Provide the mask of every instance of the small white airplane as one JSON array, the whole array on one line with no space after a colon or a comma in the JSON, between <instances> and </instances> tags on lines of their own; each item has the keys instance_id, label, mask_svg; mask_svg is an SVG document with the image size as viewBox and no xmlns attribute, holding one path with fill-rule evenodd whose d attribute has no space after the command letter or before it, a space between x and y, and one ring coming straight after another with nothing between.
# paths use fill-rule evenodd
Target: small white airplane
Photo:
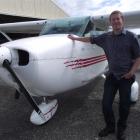
<instances>
[{"instance_id":1,"label":"small white airplane","mask_svg":"<svg viewBox=\"0 0 140 140\"><path fill-rule=\"evenodd\" d=\"M91 32L96 35L108 30L108 15L104 16L88 17L80 17L51 20L18 23L0 24L0 30L4 32L8 32L23 33L28 32L32 33L39 32L43 26L40 36L27 38L8 42L0 45L0 77L7 85L12 87L16 89L19 93L23 93L34 109L31 115L30 120L33 124L40 125L46 123L55 113L57 109L58 105L57 99L47 102L46 99L47 96L53 96L60 93L83 86L89 83L96 77L104 73L106 69L108 64L104 52L101 48L96 46L89 43L85 43L77 41L74 42L67 37L68 34L73 34L81 36L88 36ZM136 12L130 13L125 13L126 23L126 27L140 27L140 22L139 18L140 14L140 11ZM36 96L43 97L43 102L38 106L36 102L31 96ZM138 95L138 85L136 81L132 87L132 91L133 95Z\"/></svg>"}]
</instances>

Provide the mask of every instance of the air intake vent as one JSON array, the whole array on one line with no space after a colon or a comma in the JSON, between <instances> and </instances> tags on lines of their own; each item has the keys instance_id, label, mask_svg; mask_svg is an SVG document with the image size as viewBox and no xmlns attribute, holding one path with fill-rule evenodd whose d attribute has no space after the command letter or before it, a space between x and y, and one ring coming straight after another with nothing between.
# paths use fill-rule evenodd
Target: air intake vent
<instances>
[{"instance_id":1,"label":"air intake vent","mask_svg":"<svg viewBox=\"0 0 140 140\"><path fill-rule=\"evenodd\" d=\"M23 50L18 50L19 60L19 65L22 66L27 65L29 62L29 53Z\"/></svg>"}]
</instances>

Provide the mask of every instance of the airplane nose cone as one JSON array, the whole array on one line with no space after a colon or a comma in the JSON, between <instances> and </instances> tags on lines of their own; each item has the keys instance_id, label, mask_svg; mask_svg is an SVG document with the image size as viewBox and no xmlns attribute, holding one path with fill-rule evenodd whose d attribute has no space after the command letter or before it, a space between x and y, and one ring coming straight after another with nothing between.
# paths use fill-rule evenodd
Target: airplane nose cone
<instances>
[{"instance_id":1,"label":"airplane nose cone","mask_svg":"<svg viewBox=\"0 0 140 140\"><path fill-rule=\"evenodd\" d=\"M7 61L11 62L11 53L9 48L4 47L0 47L0 66L2 66L4 61L5 60L9 60Z\"/></svg>"}]
</instances>

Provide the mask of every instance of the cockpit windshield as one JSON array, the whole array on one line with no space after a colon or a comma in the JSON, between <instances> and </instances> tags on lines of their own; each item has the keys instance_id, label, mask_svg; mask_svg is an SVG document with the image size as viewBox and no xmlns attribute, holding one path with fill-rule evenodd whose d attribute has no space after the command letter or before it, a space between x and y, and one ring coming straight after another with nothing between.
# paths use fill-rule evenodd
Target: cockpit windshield
<instances>
[{"instance_id":1,"label":"cockpit windshield","mask_svg":"<svg viewBox=\"0 0 140 140\"><path fill-rule=\"evenodd\" d=\"M93 23L91 21L89 16L85 17L76 17L61 19L52 20L48 20L40 34L40 35L53 34L74 34L80 36L82 36L87 33L93 29Z\"/></svg>"}]
</instances>

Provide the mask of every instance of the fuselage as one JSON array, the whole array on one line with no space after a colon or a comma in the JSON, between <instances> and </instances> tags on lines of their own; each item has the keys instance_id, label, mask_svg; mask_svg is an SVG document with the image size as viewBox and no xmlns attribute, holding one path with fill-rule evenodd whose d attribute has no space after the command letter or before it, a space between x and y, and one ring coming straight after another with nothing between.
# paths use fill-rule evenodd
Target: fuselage
<instances>
[{"instance_id":1,"label":"fuselage","mask_svg":"<svg viewBox=\"0 0 140 140\"><path fill-rule=\"evenodd\" d=\"M31 95L38 96L52 96L59 93L79 87L84 85L88 83L96 77L102 73L103 73L107 65L106 57L103 50L99 47L95 45L89 43L85 43L78 41L73 41L68 38L66 34L58 34L54 35L47 35L18 40L9 42L1 45L1 47L5 47L10 49L11 55L11 65L13 69L19 78L28 90ZM18 88L12 77L10 77L8 72L2 66L0 69L0 77L10 86L14 86L17 90Z\"/></svg>"}]
</instances>

